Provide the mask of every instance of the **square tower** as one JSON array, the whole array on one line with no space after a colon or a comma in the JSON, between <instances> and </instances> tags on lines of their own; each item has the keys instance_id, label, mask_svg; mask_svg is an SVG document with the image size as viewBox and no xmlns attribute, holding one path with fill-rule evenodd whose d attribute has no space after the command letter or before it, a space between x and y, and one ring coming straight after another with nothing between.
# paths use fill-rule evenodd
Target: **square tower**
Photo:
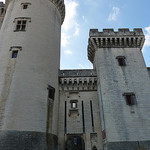
<instances>
[{"instance_id":1,"label":"square tower","mask_svg":"<svg viewBox=\"0 0 150 150\"><path fill-rule=\"evenodd\" d=\"M129 29L119 29L117 33L112 29L104 29L103 32L100 32L96 29L91 29L90 33L88 49L88 58L93 64L97 72L98 84L98 90L102 131L104 143L104 150L135 150L141 148L150 149L150 97L150 79L148 73L142 54L141 50L145 40L144 35L142 29L134 29L134 31L129 31Z\"/></svg>"}]
</instances>

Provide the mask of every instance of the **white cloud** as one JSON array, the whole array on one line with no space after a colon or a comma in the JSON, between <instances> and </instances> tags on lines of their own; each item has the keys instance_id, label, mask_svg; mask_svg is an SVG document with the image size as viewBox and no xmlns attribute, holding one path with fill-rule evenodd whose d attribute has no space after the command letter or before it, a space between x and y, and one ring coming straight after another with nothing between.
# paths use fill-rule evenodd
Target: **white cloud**
<instances>
[{"instance_id":1,"label":"white cloud","mask_svg":"<svg viewBox=\"0 0 150 150\"><path fill-rule=\"evenodd\" d=\"M116 21L118 16L120 12L120 9L117 7L113 7L112 10L113 11L109 14L108 21Z\"/></svg>"},{"instance_id":2,"label":"white cloud","mask_svg":"<svg viewBox=\"0 0 150 150\"><path fill-rule=\"evenodd\" d=\"M87 23L87 18L86 20L85 16L82 16L83 21L86 23Z\"/></svg>"},{"instance_id":3,"label":"white cloud","mask_svg":"<svg viewBox=\"0 0 150 150\"><path fill-rule=\"evenodd\" d=\"M149 27L145 27L146 34L145 35L145 40L146 38L144 46L150 46L150 25Z\"/></svg>"},{"instance_id":4,"label":"white cloud","mask_svg":"<svg viewBox=\"0 0 150 150\"><path fill-rule=\"evenodd\" d=\"M66 47L69 43L70 36L64 32L62 32L61 37L61 45L62 47Z\"/></svg>"},{"instance_id":5,"label":"white cloud","mask_svg":"<svg viewBox=\"0 0 150 150\"><path fill-rule=\"evenodd\" d=\"M79 34L79 25L76 18L77 16L77 10L78 4L76 0L65 0L66 14L64 22L62 26L62 31L61 42L61 46L63 47L67 47L65 46L69 45L70 41L72 37L80 35Z\"/></svg>"},{"instance_id":6,"label":"white cloud","mask_svg":"<svg viewBox=\"0 0 150 150\"><path fill-rule=\"evenodd\" d=\"M64 50L64 53L67 55L71 55L72 53L72 51L70 50Z\"/></svg>"}]
</instances>

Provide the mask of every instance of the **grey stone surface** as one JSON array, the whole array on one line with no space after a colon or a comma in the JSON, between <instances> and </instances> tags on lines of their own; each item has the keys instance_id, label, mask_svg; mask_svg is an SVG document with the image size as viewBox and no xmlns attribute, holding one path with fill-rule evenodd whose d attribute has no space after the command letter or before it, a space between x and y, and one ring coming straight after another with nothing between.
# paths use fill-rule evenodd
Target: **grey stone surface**
<instances>
[{"instance_id":1,"label":"grey stone surface","mask_svg":"<svg viewBox=\"0 0 150 150\"><path fill-rule=\"evenodd\" d=\"M140 141L139 144L140 148L146 148L146 150L150 150L150 141Z\"/></svg>"},{"instance_id":2,"label":"grey stone surface","mask_svg":"<svg viewBox=\"0 0 150 150\"><path fill-rule=\"evenodd\" d=\"M92 69L84 69L80 70L60 70L59 73L59 77L83 77L96 76L96 70Z\"/></svg>"},{"instance_id":3,"label":"grey stone surface","mask_svg":"<svg viewBox=\"0 0 150 150\"><path fill-rule=\"evenodd\" d=\"M38 132L22 131L1 131L0 134L0 150L56 150L58 149L57 138L55 135L43 133L42 132Z\"/></svg>"},{"instance_id":4,"label":"grey stone surface","mask_svg":"<svg viewBox=\"0 0 150 150\"><path fill-rule=\"evenodd\" d=\"M139 142L113 142L115 143L110 143L104 144L104 150L137 150L139 148L138 143Z\"/></svg>"}]
</instances>

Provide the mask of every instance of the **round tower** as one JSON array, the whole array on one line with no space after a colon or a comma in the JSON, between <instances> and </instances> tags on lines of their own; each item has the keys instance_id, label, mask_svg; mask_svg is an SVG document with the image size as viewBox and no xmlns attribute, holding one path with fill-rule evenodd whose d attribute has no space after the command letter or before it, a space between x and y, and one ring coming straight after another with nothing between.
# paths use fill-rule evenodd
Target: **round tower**
<instances>
[{"instance_id":1,"label":"round tower","mask_svg":"<svg viewBox=\"0 0 150 150\"><path fill-rule=\"evenodd\" d=\"M17 150L24 149L57 149L57 132L58 110L58 74L60 63L60 47L61 25L63 22L65 14L64 0L6 0L7 10L0 33L0 105L0 130L1 128L0 137L0 149L13 149Z\"/></svg>"}]
</instances>

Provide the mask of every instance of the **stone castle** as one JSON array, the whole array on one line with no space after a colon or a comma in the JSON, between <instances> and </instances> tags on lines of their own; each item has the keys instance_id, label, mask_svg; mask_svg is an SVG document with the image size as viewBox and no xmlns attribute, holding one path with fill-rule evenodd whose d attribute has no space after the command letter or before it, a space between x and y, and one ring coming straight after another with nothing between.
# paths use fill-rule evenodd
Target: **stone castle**
<instances>
[{"instance_id":1,"label":"stone castle","mask_svg":"<svg viewBox=\"0 0 150 150\"><path fill-rule=\"evenodd\" d=\"M150 150L150 68L146 67L141 51L145 39L142 29L134 29L132 32L127 29L118 29L117 32L112 29L103 29L102 33L95 29L91 29L89 34L88 51L88 58L93 64L94 69L72 70L60 70L60 48L61 26L65 17L65 9L64 0L6 0L6 4L0 3L0 104L0 150Z\"/></svg>"}]
</instances>

